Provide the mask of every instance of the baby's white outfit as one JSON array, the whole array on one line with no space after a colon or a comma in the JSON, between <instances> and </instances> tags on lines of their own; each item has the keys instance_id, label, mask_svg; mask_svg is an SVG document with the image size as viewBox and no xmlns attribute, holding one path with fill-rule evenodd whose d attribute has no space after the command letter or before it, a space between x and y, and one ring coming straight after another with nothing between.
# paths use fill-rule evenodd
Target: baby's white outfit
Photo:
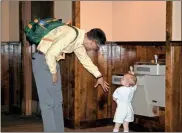
<instances>
[{"instance_id":1,"label":"baby's white outfit","mask_svg":"<svg viewBox=\"0 0 182 133\"><path fill-rule=\"evenodd\" d=\"M128 122L133 122L134 120L134 113L131 103L134 93L137 87L137 85L133 86L135 87L127 87L123 86L116 89L113 94L113 97L117 99L116 101L117 105L117 106L113 122L117 123L121 123L121 124L125 122L125 121Z\"/></svg>"}]
</instances>

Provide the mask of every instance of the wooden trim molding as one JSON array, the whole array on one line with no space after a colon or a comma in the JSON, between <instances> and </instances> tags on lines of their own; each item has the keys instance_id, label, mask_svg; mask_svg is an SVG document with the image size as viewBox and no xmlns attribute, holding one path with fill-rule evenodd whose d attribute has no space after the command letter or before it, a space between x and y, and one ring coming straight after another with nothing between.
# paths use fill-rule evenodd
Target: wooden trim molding
<instances>
[{"instance_id":1,"label":"wooden trim molding","mask_svg":"<svg viewBox=\"0 0 182 133\"><path fill-rule=\"evenodd\" d=\"M172 8L173 2L171 1L167 1L166 4L166 41L172 41L172 11L173 9Z\"/></svg>"},{"instance_id":2,"label":"wooden trim molding","mask_svg":"<svg viewBox=\"0 0 182 133\"><path fill-rule=\"evenodd\" d=\"M22 104L23 104L22 109L25 115L27 116L32 115L32 74L31 59L30 61L31 54L29 52L29 48L28 50L29 44L27 40L26 42L26 38L24 34L22 29L23 29L28 22L31 21L31 1L23 1L21 2L20 3L20 12L21 10L20 18L20 22L22 22L22 28L20 30L21 34L21 38L23 45L22 57L23 63L23 86L24 90L23 95L24 98Z\"/></svg>"},{"instance_id":3,"label":"wooden trim molding","mask_svg":"<svg viewBox=\"0 0 182 133\"><path fill-rule=\"evenodd\" d=\"M73 1L72 4L72 17L73 25L79 28L80 28L80 1Z\"/></svg>"},{"instance_id":4,"label":"wooden trim molding","mask_svg":"<svg viewBox=\"0 0 182 133\"><path fill-rule=\"evenodd\" d=\"M165 117L165 131L168 132L177 132L182 131L182 126L181 128L182 122L182 112L181 114L182 106L182 79L182 60L179 58L182 57L182 45L179 45L182 43L177 43L172 41L172 17L173 1L167 1L166 10L166 98Z\"/></svg>"},{"instance_id":5,"label":"wooden trim molding","mask_svg":"<svg viewBox=\"0 0 182 133\"><path fill-rule=\"evenodd\" d=\"M81 101L80 96L80 82L77 82L81 80L79 63L78 59L74 57L73 57L75 60L74 59L75 63L75 77L74 81L75 79L75 84L74 99L74 128L80 128L80 99ZM73 25L79 28L80 28L80 1L73 1L72 4L72 15L73 15L72 17Z\"/></svg>"}]
</instances>

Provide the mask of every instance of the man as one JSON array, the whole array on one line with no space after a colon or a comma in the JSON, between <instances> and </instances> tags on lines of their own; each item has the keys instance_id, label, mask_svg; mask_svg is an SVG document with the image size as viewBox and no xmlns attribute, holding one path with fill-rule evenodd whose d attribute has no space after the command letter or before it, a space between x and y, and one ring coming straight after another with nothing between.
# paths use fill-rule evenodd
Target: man
<instances>
[{"instance_id":1,"label":"man","mask_svg":"<svg viewBox=\"0 0 182 133\"><path fill-rule=\"evenodd\" d=\"M32 66L37 88L40 105L42 117L43 121L44 131L53 132L63 132L64 128L62 108L62 102L61 79L59 66L57 62L61 59L64 59L65 53L70 53L74 52L77 57L83 66L92 74L97 78L97 82L95 86L96 88L100 84L104 91L108 91L109 85L103 78L102 74L99 71L97 67L93 64L91 60L87 54L87 51L93 50L97 50L101 44L105 44L106 40L105 34L102 30L97 28L93 29L86 33L85 31L68 25L63 25L65 26L60 26L54 29L47 34L40 42L37 48L38 52L32 55Z\"/></svg>"}]
</instances>

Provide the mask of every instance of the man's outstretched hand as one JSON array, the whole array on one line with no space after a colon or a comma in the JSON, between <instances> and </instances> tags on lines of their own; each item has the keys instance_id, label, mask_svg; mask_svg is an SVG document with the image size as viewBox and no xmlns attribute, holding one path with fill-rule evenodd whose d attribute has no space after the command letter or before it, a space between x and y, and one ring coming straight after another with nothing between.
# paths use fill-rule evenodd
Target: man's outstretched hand
<instances>
[{"instance_id":1,"label":"man's outstretched hand","mask_svg":"<svg viewBox=\"0 0 182 133\"><path fill-rule=\"evenodd\" d=\"M104 92L108 91L109 87L109 84L105 81L104 81L103 77L99 78L98 79L96 85L93 87L96 87L100 84L102 87L104 91Z\"/></svg>"}]
</instances>

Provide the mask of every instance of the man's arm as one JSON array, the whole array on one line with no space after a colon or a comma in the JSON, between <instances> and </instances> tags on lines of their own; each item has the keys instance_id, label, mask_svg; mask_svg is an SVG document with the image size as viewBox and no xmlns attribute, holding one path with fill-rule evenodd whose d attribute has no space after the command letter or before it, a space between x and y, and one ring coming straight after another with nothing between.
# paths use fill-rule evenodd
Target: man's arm
<instances>
[{"instance_id":1,"label":"man's arm","mask_svg":"<svg viewBox=\"0 0 182 133\"><path fill-rule=\"evenodd\" d=\"M95 66L90 58L87 53L84 47L80 47L78 48L74 51L74 52L83 66L85 68L92 74L97 78L97 82L95 86L96 87L100 84L102 87L104 91L108 91L108 87L109 89L108 85L110 85L105 81L104 80L102 75L99 71L97 67Z\"/></svg>"}]
</instances>

